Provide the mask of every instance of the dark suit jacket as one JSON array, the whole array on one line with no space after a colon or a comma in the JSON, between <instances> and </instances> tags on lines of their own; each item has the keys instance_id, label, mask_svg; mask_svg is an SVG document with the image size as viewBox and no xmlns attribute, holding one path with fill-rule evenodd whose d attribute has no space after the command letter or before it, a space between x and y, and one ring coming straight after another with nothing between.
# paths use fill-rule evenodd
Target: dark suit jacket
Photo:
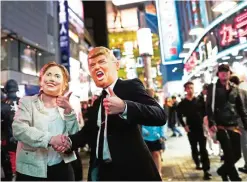
<instances>
[{"instance_id":1,"label":"dark suit jacket","mask_svg":"<svg viewBox=\"0 0 247 182\"><path fill-rule=\"evenodd\" d=\"M168 108L168 127L170 128L174 128L176 125L178 120L177 113L177 108L178 104L177 102L173 104L173 106Z\"/></svg>"},{"instance_id":2,"label":"dark suit jacket","mask_svg":"<svg viewBox=\"0 0 247 182\"><path fill-rule=\"evenodd\" d=\"M112 159L113 168L112 175L115 175L114 180L119 181L123 180L126 181L131 181L135 180L142 181L146 180L150 181L161 180L155 164L149 151L143 140L141 130L138 124L150 126L163 126L166 122L166 116L163 110L156 101L147 94L143 85L139 79L125 80L125 81L118 79L118 80L113 90L115 94L126 102L127 106L127 120L122 119L119 115L112 115L108 116L108 121L107 136L109 148ZM98 111L101 101L101 97L95 101L93 108L95 113L78 133L70 136L72 143L72 149L84 146L89 141L91 148L90 166L89 171L88 180L91 180L91 171L94 166L94 163L96 159L96 144L98 131L97 120ZM112 180L112 177L108 178Z\"/></svg>"}]
</instances>

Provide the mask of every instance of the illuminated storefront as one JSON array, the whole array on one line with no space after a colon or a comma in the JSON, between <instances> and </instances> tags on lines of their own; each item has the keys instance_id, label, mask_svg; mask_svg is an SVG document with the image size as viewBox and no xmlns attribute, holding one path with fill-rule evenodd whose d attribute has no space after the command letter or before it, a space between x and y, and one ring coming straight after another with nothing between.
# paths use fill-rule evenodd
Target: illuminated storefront
<instances>
[{"instance_id":1,"label":"illuminated storefront","mask_svg":"<svg viewBox=\"0 0 247 182\"><path fill-rule=\"evenodd\" d=\"M204 83L210 83L218 78L215 76L217 65L221 63L228 63L231 67L233 71L247 81L247 18L247 2L243 2L235 8L231 10L219 17L208 26L203 36L196 41L196 46L190 50L189 54L184 60L184 71L183 82L190 80L203 84Z\"/></svg>"},{"instance_id":2,"label":"illuminated storefront","mask_svg":"<svg viewBox=\"0 0 247 182\"><path fill-rule=\"evenodd\" d=\"M144 68L143 60L140 53L140 46L138 46L138 32L140 20L140 12L138 8L144 1L106 1L107 18L108 36L109 44L109 48L113 50L117 54L120 61L121 67L119 71L119 77L126 79L126 78L130 79L138 77L139 79L145 83ZM142 43L141 49L144 48L144 49L148 48L152 44L153 53L152 60L152 66L151 70L153 79L155 82L155 87L162 87L162 79L159 67L160 60L159 39L154 29L158 27L151 27L147 26L152 30L152 42L147 45L147 37L141 38L145 43ZM156 8L152 2L145 3L146 21L148 22L147 14L153 14L153 16L156 16ZM157 23L152 22L152 25L157 24Z\"/></svg>"},{"instance_id":3,"label":"illuminated storefront","mask_svg":"<svg viewBox=\"0 0 247 182\"><path fill-rule=\"evenodd\" d=\"M60 36L59 41L60 39L60 57L61 63L69 70L70 74L70 91L75 95L80 98L81 101L87 101L91 95L96 93L97 89L93 83L89 74L87 61L87 57L88 51L94 44L90 36L89 38L86 33L87 31L84 26L84 22L83 3L79 0L71 0L67 1L63 0L59 0L59 10Z\"/></svg>"}]
</instances>

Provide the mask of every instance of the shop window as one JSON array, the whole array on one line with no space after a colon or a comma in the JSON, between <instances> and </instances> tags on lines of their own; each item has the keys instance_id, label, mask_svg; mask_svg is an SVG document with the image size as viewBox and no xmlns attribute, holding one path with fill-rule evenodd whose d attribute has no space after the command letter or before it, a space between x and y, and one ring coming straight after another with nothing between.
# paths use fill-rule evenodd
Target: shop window
<instances>
[{"instance_id":1,"label":"shop window","mask_svg":"<svg viewBox=\"0 0 247 182\"><path fill-rule=\"evenodd\" d=\"M50 62L55 61L55 56L56 55L45 52L39 52L41 51L37 52L37 65L38 73L44 65Z\"/></svg>"},{"instance_id":2,"label":"shop window","mask_svg":"<svg viewBox=\"0 0 247 182\"><path fill-rule=\"evenodd\" d=\"M18 45L18 41L14 39L10 38L9 47L9 63L11 68L10 69L12 70L19 71L19 58L18 60L19 56Z\"/></svg>"},{"instance_id":3,"label":"shop window","mask_svg":"<svg viewBox=\"0 0 247 182\"><path fill-rule=\"evenodd\" d=\"M1 41L1 70L12 70L17 71L19 70L18 59L18 41L12 38L2 38Z\"/></svg>"},{"instance_id":4,"label":"shop window","mask_svg":"<svg viewBox=\"0 0 247 182\"><path fill-rule=\"evenodd\" d=\"M2 38L1 41L1 70L5 70L8 69L8 39Z\"/></svg>"},{"instance_id":5,"label":"shop window","mask_svg":"<svg viewBox=\"0 0 247 182\"><path fill-rule=\"evenodd\" d=\"M37 75L36 66L36 57L37 59L36 51L37 53L36 49L26 44L22 43L20 43L20 66L21 72L32 75Z\"/></svg>"}]
</instances>

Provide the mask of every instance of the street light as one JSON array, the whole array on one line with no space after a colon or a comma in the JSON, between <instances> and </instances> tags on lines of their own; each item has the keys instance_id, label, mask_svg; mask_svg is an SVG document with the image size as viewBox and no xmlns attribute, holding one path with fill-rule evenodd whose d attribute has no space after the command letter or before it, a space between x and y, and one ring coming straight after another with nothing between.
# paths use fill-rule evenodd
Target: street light
<instances>
[{"instance_id":1,"label":"street light","mask_svg":"<svg viewBox=\"0 0 247 182\"><path fill-rule=\"evenodd\" d=\"M151 56L153 55L152 37L152 36L150 28L140 28L137 32L137 40L139 48L139 53L140 55L147 54Z\"/></svg>"},{"instance_id":2,"label":"street light","mask_svg":"<svg viewBox=\"0 0 247 182\"><path fill-rule=\"evenodd\" d=\"M131 4L143 2L148 0L112 0L112 3L116 6L121 6Z\"/></svg>"},{"instance_id":3,"label":"street light","mask_svg":"<svg viewBox=\"0 0 247 182\"><path fill-rule=\"evenodd\" d=\"M236 6L237 3L235 1L231 1L223 0L225 1L220 1L216 3L216 5L212 7L212 11L217 12L219 12L223 14L224 13L231 9L235 6Z\"/></svg>"},{"instance_id":4,"label":"street light","mask_svg":"<svg viewBox=\"0 0 247 182\"><path fill-rule=\"evenodd\" d=\"M137 32L137 38L139 49L139 54L142 56L144 64L146 83L147 88L152 88L153 86L152 78L151 63L151 57L153 54L152 36L151 31L149 28L140 28Z\"/></svg>"}]
</instances>

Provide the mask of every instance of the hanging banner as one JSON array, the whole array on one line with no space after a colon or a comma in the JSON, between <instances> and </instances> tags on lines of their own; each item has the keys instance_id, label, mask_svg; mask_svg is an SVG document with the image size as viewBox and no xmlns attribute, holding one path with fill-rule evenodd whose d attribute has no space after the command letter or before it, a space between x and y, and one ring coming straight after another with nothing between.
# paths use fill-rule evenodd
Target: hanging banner
<instances>
[{"instance_id":1,"label":"hanging banner","mask_svg":"<svg viewBox=\"0 0 247 182\"><path fill-rule=\"evenodd\" d=\"M172 0L156 0L156 4L158 21L159 28L160 42L161 51L163 64L165 64L165 62L171 62L179 59L179 54L181 50L181 43L179 33L179 31L176 8L176 2Z\"/></svg>"},{"instance_id":2,"label":"hanging banner","mask_svg":"<svg viewBox=\"0 0 247 182\"><path fill-rule=\"evenodd\" d=\"M68 11L68 4L67 0L59 0L58 6L59 20L59 39L61 62L62 65L66 67L69 72L70 70L70 66L69 62L70 54L70 49L69 32L69 28Z\"/></svg>"}]
</instances>

